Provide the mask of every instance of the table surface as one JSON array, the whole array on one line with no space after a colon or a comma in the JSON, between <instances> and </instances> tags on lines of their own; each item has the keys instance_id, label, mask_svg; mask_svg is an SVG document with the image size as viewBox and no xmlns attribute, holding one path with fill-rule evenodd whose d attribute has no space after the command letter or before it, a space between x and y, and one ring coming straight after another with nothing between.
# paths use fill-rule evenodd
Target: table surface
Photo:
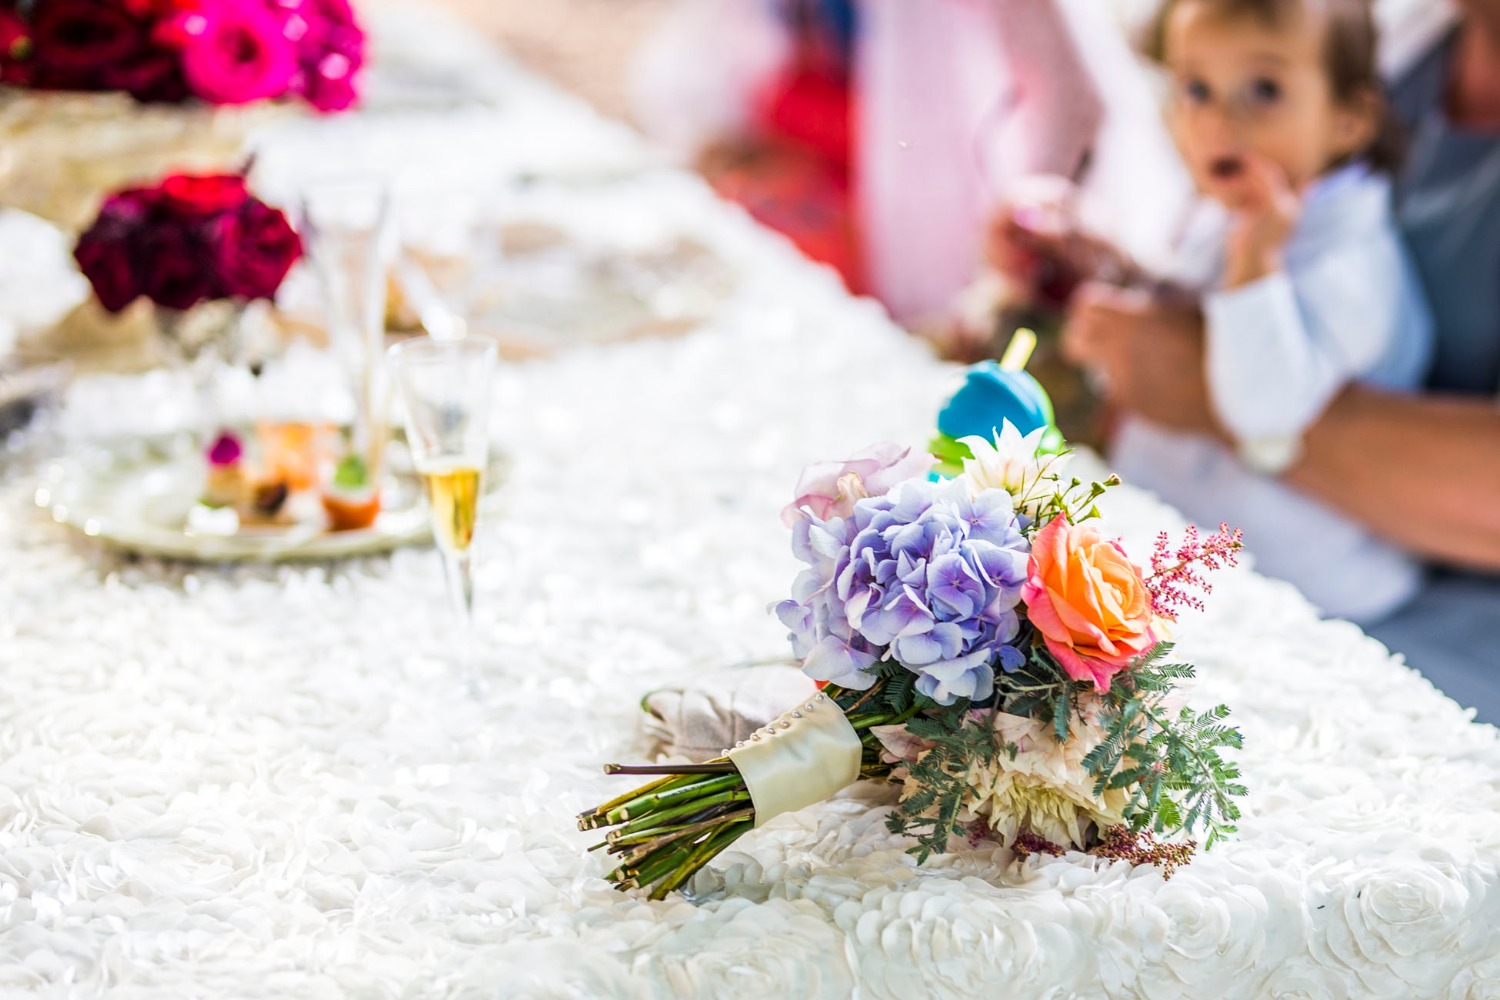
<instances>
[{"instance_id":1,"label":"table surface","mask_svg":"<svg viewBox=\"0 0 1500 1000\"><path fill-rule=\"evenodd\" d=\"M1240 834L1173 877L1078 856L1018 862L1003 848L962 849L917 868L882 822L891 791L862 785L747 836L694 884L695 896L656 903L611 890L573 815L621 788L598 764L642 754L638 698L660 685L712 684L725 664L784 653L785 637L765 607L784 595L797 568L777 516L802 465L885 439L920 443L954 375L884 317L684 174L658 168L639 140L514 70L443 22L397 9L378 18L392 99L318 133L299 125L268 158L287 179L309 160L376 152L398 166L454 154L479 176L520 169L551 179L555 212L620 235L677 230L704 240L740 272L740 290L709 324L681 339L629 343L506 369L491 426L515 467L481 533L479 600L490 700L466 699L453 672L438 557L428 548L320 567L194 567L123 558L51 524L28 503L35 468L11 462L0 485L0 994L13 995L407 997L911 997L1500 996L1500 741L1350 624L1322 621L1292 588L1240 570L1223 575L1208 612L1182 624L1181 651L1201 667L1194 702L1228 701L1245 733L1246 815ZM153 382L118 378L81 386L62 425L73 436L149 421ZM1109 521L1137 554L1175 515L1129 488L1116 491ZM480 97L451 108L454 79ZM477 168L462 147L432 148L472 134Z\"/></svg>"}]
</instances>

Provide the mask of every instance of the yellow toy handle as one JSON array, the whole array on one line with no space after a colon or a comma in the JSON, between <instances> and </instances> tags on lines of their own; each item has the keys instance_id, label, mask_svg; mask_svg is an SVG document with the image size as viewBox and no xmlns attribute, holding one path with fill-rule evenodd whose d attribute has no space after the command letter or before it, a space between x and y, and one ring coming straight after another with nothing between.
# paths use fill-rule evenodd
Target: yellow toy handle
<instances>
[{"instance_id":1,"label":"yellow toy handle","mask_svg":"<svg viewBox=\"0 0 1500 1000\"><path fill-rule=\"evenodd\" d=\"M1032 330L1022 327L1015 331L1007 347L999 361L999 366L1002 370L1016 372L1024 370L1037 345L1037 336Z\"/></svg>"}]
</instances>

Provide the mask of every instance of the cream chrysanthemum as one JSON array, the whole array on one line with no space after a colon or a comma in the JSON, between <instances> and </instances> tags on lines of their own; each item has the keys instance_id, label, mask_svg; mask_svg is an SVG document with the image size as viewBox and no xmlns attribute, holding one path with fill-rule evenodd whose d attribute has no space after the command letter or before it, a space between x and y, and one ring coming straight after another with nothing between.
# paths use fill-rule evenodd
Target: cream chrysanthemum
<instances>
[{"instance_id":1,"label":"cream chrysanthemum","mask_svg":"<svg viewBox=\"0 0 1500 1000\"><path fill-rule=\"evenodd\" d=\"M1104 731L1093 722L1075 718L1069 740L1059 744L1048 722L996 712L991 719L999 739L1018 748L1014 759L1002 752L993 765L972 764L967 777L969 788L965 803L965 820L980 820L1008 847L1025 831L1059 846L1086 849L1091 826L1098 831L1123 823L1128 796L1124 790L1107 790L1101 797L1093 794L1094 777L1083 767L1083 758L1104 738ZM908 777L902 798L907 798L919 789Z\"/></svg>"}]
</instances>

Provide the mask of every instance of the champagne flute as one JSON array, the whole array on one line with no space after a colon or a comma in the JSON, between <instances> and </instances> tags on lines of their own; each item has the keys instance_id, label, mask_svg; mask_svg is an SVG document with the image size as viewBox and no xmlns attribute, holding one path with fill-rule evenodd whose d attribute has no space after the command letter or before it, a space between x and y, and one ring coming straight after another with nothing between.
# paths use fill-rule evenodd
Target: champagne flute
<instances>
[{"instance_id":1,"label":"champagne flute","mask_svg":"<svg viewBox=\"0 0 1500 1000\"><path fill-rule=\"evenodd\" d=\"M463 636L462 659L471 692L477 697L484 691L474 656L473 540L478 522L488 444L487 427L497 354L493 341L470 338L438 340L423 336L398 344L388 351L389 366L403 401L408 441L417 472L424 483L436 541L443 559L448 589Z\"/></svg>"},{"instance_id":2,"label":"champagne flute","mask_svg":"<svg viewBox=\"0 0 1500 1000\"><path fill-rule=\"evenodd\" d=\"M309 257L322 285L332 342L351 379L356 403L352 434L354 452L364 464L369 482L379 483L388 433L386 374L383 369L387 277L395 258L397 228L389 184L377 175L350 174L323 178L309 183L302 191L301 229Z\"/></svg>"}]
</instances>

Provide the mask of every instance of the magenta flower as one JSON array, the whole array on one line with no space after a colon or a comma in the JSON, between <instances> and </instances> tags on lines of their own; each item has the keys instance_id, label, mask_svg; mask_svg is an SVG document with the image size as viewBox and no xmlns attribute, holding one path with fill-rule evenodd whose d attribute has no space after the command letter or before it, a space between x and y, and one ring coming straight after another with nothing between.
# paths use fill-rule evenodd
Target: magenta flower
<instances>
[{"instance_id":1,"label":"magenta flower","mask_svg":"<svg viewBox=\"0 0 1500 1000\"><path fill-rule=\"evenodd\" d=\"M297 69L295 46L286 38L277 19L264 7L220 0L179 16L173 24L182 40L183 73L194 95L213 104L241 104L283 96L288 91Z\"/></svg>"}]
</instances>

